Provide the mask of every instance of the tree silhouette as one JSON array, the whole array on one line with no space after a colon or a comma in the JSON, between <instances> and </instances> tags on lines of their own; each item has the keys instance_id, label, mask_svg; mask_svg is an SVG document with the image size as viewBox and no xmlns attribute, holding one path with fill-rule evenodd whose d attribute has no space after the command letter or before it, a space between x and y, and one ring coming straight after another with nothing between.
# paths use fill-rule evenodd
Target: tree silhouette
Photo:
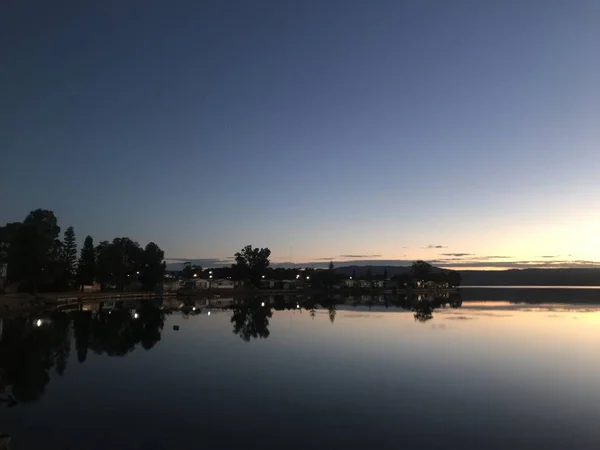
<instances>
[{"instance_id":1,"label":"tree silhouette","mask_svg":"<svg viewBox=\"0 0 600 450\"><path fill-rule=\"evenodd\" d=\"M77 273L78 283L83 292L83 285L91 285L94 281L96 270L96 255L93 242L93 239L90 235L85 238L84 244L81 250L80 257L78 263L78 269Z\"/></svg>"},{"instance_id":2,"label":"tree silhouette","mask_svg":"<svg viewBox=\"0 0 600 450\"><path fill-rule=\"evenodd\" d=\"M104 241L100 243L96 249L97 259L97 274L103 289L107 283L114 284L119 291L124 291L125 287L135 279L136 273L143 267L143 251L137 242L133 241L127 237L113 239L111 243Z\"/></svg>"},{"instance_id":3,"label":"tree silhouette","mask_svg":"<svg viewBox=\"0 0 600 450\"><path fill-rule=\"evenodd\" d=\"M60 231L55 215L52 211L39 209L29 213L22 225L17 228L15 235L11 240L8 255L8 265L11 280L27 285L35 293L39 285L51 283L56 280L60 243L58 239Z\"/></svg>"},{"instance_id":4,"label":"tree silhouette","mask_svg":"<svg viewBox=\"0 0 600 450\"><path fill-rule=\"evenodd\" d=\"M234 267L236 274L236 278L244 280L249 280L253 286L258 287L262 278L269 266L269 257L271 253L270 248L254 248L250 245L248 245L234 255L236 263Z\"/></svg>"},{"instance_id":5,"label":"tree silhouette","mask_svg":"<svg viewBox=\"0 0 600 450\"><path fill-rule=\"evenodd\" d=\"M141 269L140 281L142 282L143 288L150 291L154 289L156 285L162 283L166 266L164 259L164 252L154 242L150 242L145 248L142 255L142 260L143 266Z\"/></svg>"},{"instance_id":6,"label":"tree silhouette","mask_svg":"<svg viewBox=\"0 0 600 450\"><path fill-rule=\"evenodd\" d=\"M63 266L63 274L64 284L68 287L72 287L75 283L77 256L77 246L75 236L74 228L71 226L65 230L63 240L61 251L61 254Z\"/></svg>"}]
</instances>

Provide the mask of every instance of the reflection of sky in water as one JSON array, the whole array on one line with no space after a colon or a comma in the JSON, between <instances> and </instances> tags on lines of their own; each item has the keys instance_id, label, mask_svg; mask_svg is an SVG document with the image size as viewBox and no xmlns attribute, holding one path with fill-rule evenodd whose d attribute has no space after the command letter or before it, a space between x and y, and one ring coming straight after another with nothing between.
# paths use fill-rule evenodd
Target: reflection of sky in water
<instances>
[{"instance_id":1,"label":"reflection of sky in water","mask_svg":"<svg viewBox=\"0 0 600 450\"><path fill-rule=\"evenodd\" d=\"M70 443L73 448L227 448L253 444L265 448L441 448L596 448L600 437L596 421L600 410L600 310L594 305L526 305L492 302L464 302L460 309L436 309L432 321L417 323L412 313L393 308L339 308L332 324L327 310L318 309L313 319L306 310L274 311L269 321L270 338L245 342L232 332L231 311L184 317L179 312L168 317L160 341L149 352L139 347L124 358L90 355L82 365L72 356L62 378L54 374L40 403L0 410L1 431L15 430L15 436L52 436L54 440Z\"/></svg>"}]
</instances>

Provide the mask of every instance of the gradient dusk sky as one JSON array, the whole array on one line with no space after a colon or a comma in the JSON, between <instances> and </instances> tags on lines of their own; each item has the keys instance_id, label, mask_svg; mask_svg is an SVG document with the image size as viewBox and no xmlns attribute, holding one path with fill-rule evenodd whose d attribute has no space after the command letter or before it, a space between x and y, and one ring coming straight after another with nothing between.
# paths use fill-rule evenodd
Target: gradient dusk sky
<instances>
[{"instance_id":1,"label":"gradient dusk sky","mask_svg":"<svg viewBox=\"0 0 600 450\"><path fill-rule=\"evenodd\" d=\"M0 222L23 220L32 208L53 209L63 229L73 224L80 241L89 233L97 241L126 235L144 244L153 239L165 250L167 258L226 258L246 244L271 247L273 261L409 260L414 259L480 262L552 261L575 265L600 260L600 0L523 0L227 1L7 1L0 6L0 149Z\"/></svg>"}]
</instances>

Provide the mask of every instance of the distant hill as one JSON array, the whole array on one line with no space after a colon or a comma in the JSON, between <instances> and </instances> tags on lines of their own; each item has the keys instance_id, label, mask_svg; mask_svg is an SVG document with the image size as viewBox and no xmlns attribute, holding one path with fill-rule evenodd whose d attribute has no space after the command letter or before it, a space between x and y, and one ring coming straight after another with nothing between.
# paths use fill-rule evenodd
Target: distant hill
<instances>
[{"instance_id":1,"label":"distant hill","mask_svg":"<svg viewBox=\"0 0 600 450\"><path fill-rule=\"evenodd\" d=\"M461 285L466 286L590 286L600 286L600 268L598 269L533 269L489 270L459 270L462 280ZM340 273L346 276L350 276L354 273L358 276L365 275L369 269L374 276L381 276L387 268L388 277L409 272L411 267L399 266L369 266L352 265L335 268L336 272Z\"/></svg>"},{"instance_id":2,"label":"distant hill","mask_svg":"<svg viewBox=\"0 0 600 450\"><path fill-rule=\"evenodd\" d=\"M387 273L390 278L394 276L394 275L406 273L410 271L410 267L398 266L373 266L369 265L361 266L355 265L346 266L338 267L335 270L336 272L346 276L352 276L354 273L357 277L360 276L366 275L370 268L372 276L382 276L387 268Z\"/></svg>"},{"instance_id":3,"label":"distant hill","mask_svg":"<svg viewBox=\"0 0 600 450\"><path fill-rule=\"evenodd\" d=\"M577 269L529 269L493 271L474 270L470 271L460 271L463 286L501 286L505 285L512 286L600 286L600 269Z\"/></svg>"},{"instance_id":4,"label":"distant hill","mask_svg":"<svg viewBox=\"0 0 600 450\"><path fill-rule=\"evenodd\" d=\"M352 265L348 266L343 266L335 269L336 272L346 276L352 276L354 272L358 276L366 275L370 269L372 276L383 276L385 271L387 270L387 274L390 278L396 275L408 273L412 268L409 266L400 266L362 265ZM442 269L435 267L434 266L433 271L441 271Z\"/></svg>"}]
</instances>

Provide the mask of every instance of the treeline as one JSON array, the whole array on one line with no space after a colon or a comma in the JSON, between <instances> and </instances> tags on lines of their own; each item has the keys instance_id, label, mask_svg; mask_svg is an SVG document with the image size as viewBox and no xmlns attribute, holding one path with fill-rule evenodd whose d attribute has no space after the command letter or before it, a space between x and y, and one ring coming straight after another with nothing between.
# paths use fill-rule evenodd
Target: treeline
<instances>
[{"instance_id":1,"label":"treeline","mask_svg":"<svg viewBox=\"0 0 600 450\"><path fill-rule=\"evenodd\" d=\"M225 278L245 282L258 288L263 280L283 281L300 279L313 288L330 288L337 285L349 277L357 281L393 281L399 287L403 287L409 283L422 282L446 283L450 286L459 286L461 282L461 274L456 271L437 268L421 260L414 262L405 272L389 277L387 268L383 268L383 273L373 274L369 266L366 271L361 271L357 274L353 269L351 276L347 272L345 267L336 269L331 261L328 269L300 268L271 268L269 259L271 252L269 248L254 248L249 244L235 254L235 263L230 266L207 269L185 262L183 269L178 275L186 279L197 278Z\"/></svg>"},{"instance_id":2,"label":"treeline","mask_svg":"<svg viewBox=\"0 0 600 450\"><path fill-rule=\"evenodd\" d=\"M78 259L78 252L74 227L70 226L65 230L61 239L57 218L52 211L39 209L29 213L23 222L8 223L0 229L0 266L6 267L6 285L18 284L20 291L34 293L40 291L52 292L74 289L83 290L83 286L99 283L102 289L114 289L122 291L134 284L145 290L152 290L163 281L165 269L164 252L152 241L143 248L136 242L126 237L115 238L111 242L103 241L95 246L92 236L86 237Z\"/></svg>"}]
</instances>

